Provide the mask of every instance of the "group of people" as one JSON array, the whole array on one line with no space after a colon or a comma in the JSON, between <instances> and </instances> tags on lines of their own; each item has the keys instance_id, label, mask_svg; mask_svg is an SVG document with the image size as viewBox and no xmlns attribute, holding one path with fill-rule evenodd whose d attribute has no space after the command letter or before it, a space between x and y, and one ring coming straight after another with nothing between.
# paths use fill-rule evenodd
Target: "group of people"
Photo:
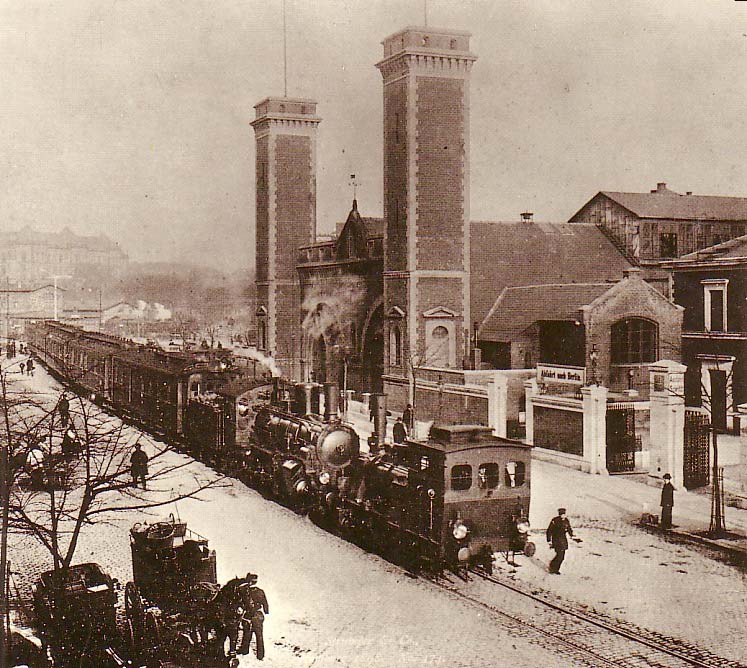
<instances>
[{"instance_id":1,"label":"group of people","mask_svg":"<svg viewBox=\"0 0 747 668\"><path fill-rule=\"evenodd\" d=\"M6 344L5 350L7 359L12 359L16 357L16 344L14 340L9 340ZM23 343L19 343L21 355L25 354L24 347ZM0 357L3 351L2 344L0 344Z\"/></svg>"},{"instance_id":2,"label":"group of people","mask_svg":"<svg viewBox=\"0 0 747 668\"><path fill-rule=\"evenodd\" d=\"M395 446L405 444L406 439L412 434L414 423L414 414L412 404L408 404L401 417L397 417L392 430L392 438ZM379 439L377 432L374 430L368 439L369 451L373 454L378 448ZM376 409L373 405L370 412L370 419L373 421Z\"/></svg>"},{"instance_id":3,"label":"group of people","mask_svg":"<svg viewBox=\"0 0 747 668\"><path fill-rule=\"evenodd\" d=\"M568 537L574 538L573 530L567 516L567 509L560 507L557 516L552 519L546 531L546 537L549 545L555 552L555 556L550 562L548 570L550 574L560 574L560 569L565 557L566 552L569 546ZM664 484L661 492L660 503L662 509L661 522L661 527L665 529L671 529L675 489L671 482L672 476L668 473L663 475ZM575 538L578 543L581 539Z\"/></svg>"},{"instance_id":4,"label":"group of people","mask_svg":"<svg viewBox=\"0 0 747 668\"><path fill-rule=\"evenodd\" d=\"M24 375L24 372L29 376L33 377L34 375L35 366L33 358L29 357L26 362L21 362L19 366L21 375Z\"/></svg>"}]
</instances>

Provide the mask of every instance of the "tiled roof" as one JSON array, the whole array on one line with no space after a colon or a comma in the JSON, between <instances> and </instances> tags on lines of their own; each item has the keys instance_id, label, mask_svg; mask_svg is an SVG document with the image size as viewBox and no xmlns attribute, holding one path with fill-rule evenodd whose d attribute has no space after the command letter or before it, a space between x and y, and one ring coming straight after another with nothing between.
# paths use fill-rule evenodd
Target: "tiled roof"
<instances>
[{"instance_id":1,"label":"tiled roof","mask_svg":"<svg viewBox=\"0 0 747 668\"><path fill-rule=\"evenodd\" d=\"M654 218L688 220L706 220L747 221L747 198L718 196L684 195L666 189L662 192L644 193L632 193L608 191L602 191L601 194L611 199L641 218Z\"/></svg>"},{"instance_id":2,"label":"tiled roof","mask_svg":"<svg viewBox=\"0 0 747 668\"><path fill-rule=\"evenodd\" d=\"M471 222L471 321L482 322L500 293L505 287L554 284L601 283L619 280L631 265L595 225L583 223L491 222Z\"/></svg>"},{"instance_id":3,"label":"tiled roof","mask_svg":"<svg viewBox=\"0 0 747 668\"><path fill-rule=\"evenodd\" d=\"M511 341L537 321L569 321L582 320L579 310L582 306L587 305L612 288L612 284L606 283L596 284L573 284L508 287L501 293L479 330L479 339L491 341Z\"/></svg>"}]
</instances>

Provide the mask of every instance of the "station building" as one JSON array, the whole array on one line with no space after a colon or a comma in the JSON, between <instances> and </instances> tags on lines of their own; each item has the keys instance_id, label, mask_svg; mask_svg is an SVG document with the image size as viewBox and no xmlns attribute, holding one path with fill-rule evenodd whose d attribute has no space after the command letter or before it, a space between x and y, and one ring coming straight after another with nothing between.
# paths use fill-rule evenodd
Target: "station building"
<instances>
[{"instance_id":1,"label":"station building","mask_svg":"<svg viewBox=\"0 0 747 668\"><path fill-rule=\"evenodd\" d=\"M257 314L260 349L273 355L284 373L297 379L332 380L360 392L385 391L395 411L413 399L416 376L419 404L447 419L469 414L472 421L487 421L488 415L474 408L491 369L535 370L542 363L573 367L588 375L592 362L601 379L627 388L631 382L645 391L649 380L644 366L664 356L678 359L681 312L632 270L640 262L596 222L538 223L528 214L513 222L472 222L469 207L470 162L469 155L470 71L477 58L469 49L469 33L411 26L383 40L383 58L377 65L383 79L384 218L363 217L354 201L348 219L333 239L316 239L316 140L319 123L315 101L270 97L257 105L254 123L257 152Z\"/></svg>"}]
</instances>

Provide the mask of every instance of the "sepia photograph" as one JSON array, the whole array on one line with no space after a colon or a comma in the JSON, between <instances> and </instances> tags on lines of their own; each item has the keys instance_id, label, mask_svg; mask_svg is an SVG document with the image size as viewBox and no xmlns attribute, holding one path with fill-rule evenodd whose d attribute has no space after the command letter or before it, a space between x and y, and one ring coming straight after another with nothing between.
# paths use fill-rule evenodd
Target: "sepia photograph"
<instances>
[{"instance_id":1,"label":"sepia photograph","mask_svg":"<svg viewBox=\"0 0 747 668\"><path fill-rule=\"evenodd\" d=\"M332 668L747 668L747 1L724 0L0 0L0 668Z\"/></svg>"}]
</instances>

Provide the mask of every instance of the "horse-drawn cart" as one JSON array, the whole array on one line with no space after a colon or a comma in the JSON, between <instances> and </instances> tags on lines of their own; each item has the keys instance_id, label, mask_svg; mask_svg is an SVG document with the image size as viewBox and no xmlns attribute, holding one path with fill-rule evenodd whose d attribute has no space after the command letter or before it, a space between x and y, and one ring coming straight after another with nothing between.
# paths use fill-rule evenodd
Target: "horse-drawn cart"
<instances>
[{"instance_id":1,"label":"horse-drawn cart","mask_svg":"<svg viewBox=\"0 0 747 668\"><path fill-rule=\"evenodd\" d=\"M244 610L231 611L216 603L221 587L217 584L216 553L208 547L208 539L188 529L185 522L176 521L172 515L168 521L151 524L135 524L130 531L130 543L132 556L133 578L125 587L125 607L128 634L132 655L143 657L146 662L155 660L168 661L178 660L180 665L211 666L231 666L236 652L225 652L223 647L225 638L230 635L230 624L226 617L238 616L238 626ZM230 647L235 650L235 636Z\"/></svg>"}]
</instances>

